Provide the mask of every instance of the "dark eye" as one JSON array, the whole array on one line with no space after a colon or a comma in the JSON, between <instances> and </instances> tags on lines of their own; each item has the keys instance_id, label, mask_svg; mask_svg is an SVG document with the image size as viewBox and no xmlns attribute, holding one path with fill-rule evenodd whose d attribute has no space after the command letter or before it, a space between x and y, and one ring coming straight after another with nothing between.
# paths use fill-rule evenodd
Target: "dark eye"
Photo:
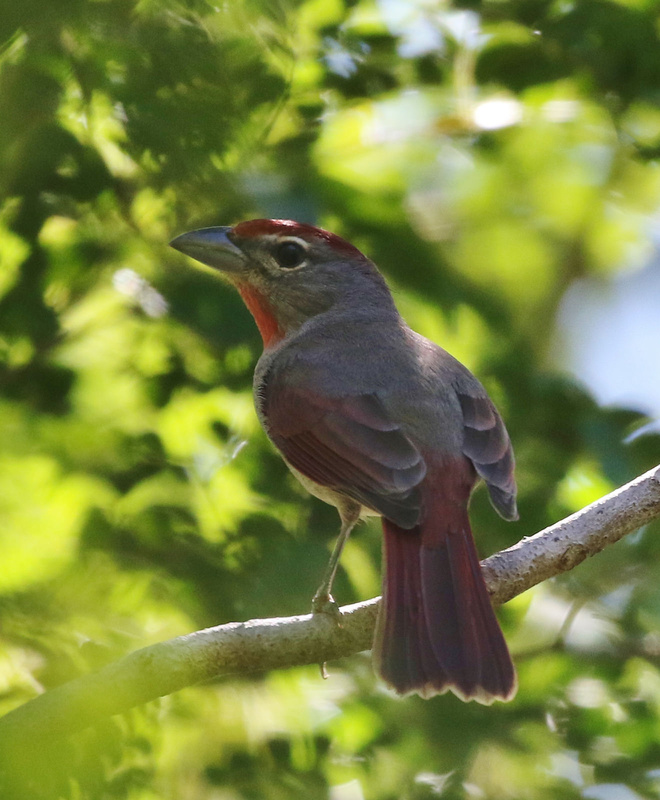
<instances>
[{"instance_id":1,"label":"dark eye","mask_svg":"<svg viewBox=\"0 0 660 800\"><path fill-rule=\"evenodd\" d=\"M287 269L292 269L302 264L306 257L306 252L302 245L294 241L284 241L277 245L274 250L274 256L280 267Z\"/></svg>"}]
</instances>

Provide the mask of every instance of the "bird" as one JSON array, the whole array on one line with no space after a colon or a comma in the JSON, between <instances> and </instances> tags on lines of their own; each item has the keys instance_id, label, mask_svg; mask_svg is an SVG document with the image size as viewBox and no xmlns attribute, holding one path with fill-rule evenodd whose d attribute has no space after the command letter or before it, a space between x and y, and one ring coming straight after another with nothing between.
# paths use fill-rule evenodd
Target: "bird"
<instances>
[{"instance_id":1,"label":"bird","mask_svg":"<svg viewBox=\"0 0 660 800\"><path fill-rule=\"evenodd\" d=\"M383 682L400 695L417 694L425 698L450 691L463 700L484 703L511 700L517 689L516 671L486 588L468 516L468 504L475 484L483 479L495 510L506 520L518 519L513 449L504 422L478 379L446 350L412 330L401 317L384 277L373 262L346 239L312 224L280 219L250 219L231 226L208 227L180 234L169 245L216 271L235 286L255 320L263 341L263 352L255 366L253 387L256 411L263 428L293 474L312 495L336 507L341 521L339 538L312 605L314 613L339 611L330 591L344 543L360 518L381 516L383 533L382 595L372 649L372 661Z\"/></svg>"}]
</instances>

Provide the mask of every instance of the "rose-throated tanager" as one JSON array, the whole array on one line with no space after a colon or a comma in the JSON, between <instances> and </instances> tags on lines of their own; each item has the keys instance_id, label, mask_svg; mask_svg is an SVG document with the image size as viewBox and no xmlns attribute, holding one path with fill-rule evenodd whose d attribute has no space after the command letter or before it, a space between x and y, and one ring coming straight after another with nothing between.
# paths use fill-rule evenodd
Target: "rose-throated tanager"
<instances>
[{"instance_id":1,"label":"rose-throated tanager","mask_svg":"<svg viewBox=\"0 0 660 800\"><path fill-rule=\"evenodd\" d=\"M368 514L381 516L384 538L383 590L373 647L373 661L383 680L401 694L415 692L426 697L450 690L460 697L485 703L512 698L517 687L515 670L488 595L468 519L468 503L476 481L483 478L496 511L507 520L517 519L513 453L504 423L480 382L445 350L410 329L397 310L388 286L373 262L347 241L315 226L287 220L254 219L231 227L212 227L181 234L170 245L220 272L236 287L255 320L265 345L254 374L254 397L259 420L291 470L310 493L338 508L342 529L322 585L313 599L316 612L335 608L330 590L343 544L357 521Z\"/></svg>"}]
</instances>

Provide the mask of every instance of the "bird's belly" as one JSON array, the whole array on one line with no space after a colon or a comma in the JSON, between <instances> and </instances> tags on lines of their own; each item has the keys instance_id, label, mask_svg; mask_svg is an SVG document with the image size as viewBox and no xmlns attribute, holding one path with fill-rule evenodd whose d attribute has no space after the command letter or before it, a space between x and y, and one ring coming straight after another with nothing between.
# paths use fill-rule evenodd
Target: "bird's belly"
<instances>
[{"instance_id":1,"label":"bird's belly","mask_svg":"<svg viewBox=\"0 0 660 800\"><path fill-rule=\"evenodd\" d=\"M325 502L338 508L344 507L350 499L345 495L330 488L314 481L309 478L296 469L285 459L285 462L292 473L309 493L315 497ZM380 514L366 506L362 505L361 510L360 517L373 516L380 516Z\"/></svg>"}]
</instances>

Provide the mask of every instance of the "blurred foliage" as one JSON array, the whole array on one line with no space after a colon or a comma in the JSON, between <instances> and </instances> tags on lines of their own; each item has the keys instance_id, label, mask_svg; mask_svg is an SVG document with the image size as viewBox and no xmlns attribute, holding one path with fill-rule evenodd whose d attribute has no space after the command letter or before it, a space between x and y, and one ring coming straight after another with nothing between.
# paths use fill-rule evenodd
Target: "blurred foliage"
<instances>
[{"instance_id":1,"label":"blurred foliage","mask_svg":"<svg viewBox=\"0 0 660 800\"><path fill-rule=\"evenodd\" d=\"M452 6L433 0L238 0L216 5L203 0L25 0L2 5L0 35L0 711L152 642L225 621L306 612L338 526L335 511L304 495L258 428L250 397L251 373L261 345L250 316L229 289L167 248L167 239L186 229L258 216L289 217L319 223L354 241L381 265L410 324L457 355L482 378L506 418L518 456L521 523L507 526L494 515L481 489L473 500L474 527L484 554L500 549L575 510L660 461L659 435L629 436L645 422L635 410L604 409L550 364L557 305L572 280L630 269L647 251L648 220L660 195L660 40L654 0L551 2L544 0L489 0ZM521 674L516 701L487 708L449 698L397 700L376 683L366 654L332 666L326 683L314 667L215 683L181 692L46 748L4 798L240 800L291 798L365 800L444 798L660 798L660 542L657 525L508 604L500 613ZM380 543L377 526L366 525L350 541L335 590L342 603L378 594Z\"/></svg>"}]
</instances>

